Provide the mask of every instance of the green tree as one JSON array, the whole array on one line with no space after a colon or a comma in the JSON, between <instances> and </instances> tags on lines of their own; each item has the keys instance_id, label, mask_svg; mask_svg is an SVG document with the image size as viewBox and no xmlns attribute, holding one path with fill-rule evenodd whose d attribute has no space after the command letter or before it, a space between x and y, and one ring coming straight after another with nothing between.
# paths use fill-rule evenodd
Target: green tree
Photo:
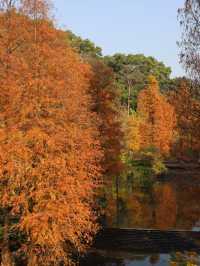
<instances>
[{"instance_id":1,"label":"green tree","mask_svg":"<svg viewBox=\"0 0 200 266\"><path fill-rule=\"evenodd\" d=\"M67 38L73 48L75 48L76 51L84 57L101 57L102 55L102 49L94 44L93 42L88 39L82 39L81 37L77 36L72 32L71 31L67 31Z\"/></svg>"},{"instance_id":2,"label":"green tree","mask_svg":"<svg viewBox=\"0 0 200 266\"><path fill-rule=\"evenodd\" d=\"M137 101L137 96L140 90L144 88L147 82L148 78L150 74L154 75L158 81L162 91L168 90L167 89L171 83L170 76L171 72L170 68L165 66L162 62L157 61L154 57L147 57L142 54L137 54L135 55L131 54L127 55L118 53L112 56L107 56L104 58L106 63L111 67L116 74L117 82L122 92L121 103L128 108L129 104L132 110L136 109Z\"/></svg>"}]
</instances>

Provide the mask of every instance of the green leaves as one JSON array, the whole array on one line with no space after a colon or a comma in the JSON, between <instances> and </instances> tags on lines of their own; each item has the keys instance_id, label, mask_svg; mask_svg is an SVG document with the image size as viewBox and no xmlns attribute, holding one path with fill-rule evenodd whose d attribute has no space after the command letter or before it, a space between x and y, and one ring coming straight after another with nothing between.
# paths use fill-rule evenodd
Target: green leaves
<instances>
[{"instance_id":1,"label":"green leaves","mask_svg":"<svg viewBox=\"0 0 200 266\"><path fill-rule=\"evenodd\" d=\"M117 83L122 92L121 102L125 106L127 106L128 98L128 86L131 86L131 110L135 110L137 105L136 100L139 91L145 87L147 83L149 74L154 75L160 84L161 90L165 91L171 83L170 76L171 72L171 68L167 67L161 62L157 61L154 57L147 57L142 54L137 54L135 55L131 54L127 55L123 54L116 54L112 56L108 56L104 57L105 62L112 68L116 75Z\"/></svg>"},{"instance_id":2,"label":"green leaves","mask_svg":"<svg viewBox=\"0 0 200 266\"><path fill-rule=\"evenodd\" d=\"M71 46L80 54L84 57L86 56L95 57L101 57L102 55L102 50L101 48L97 46L92 42L88 39L82 39L81 37L77 36L73 33L71 31L67 31L67 37L69 41Z\"/></svg>"}]
</instances>

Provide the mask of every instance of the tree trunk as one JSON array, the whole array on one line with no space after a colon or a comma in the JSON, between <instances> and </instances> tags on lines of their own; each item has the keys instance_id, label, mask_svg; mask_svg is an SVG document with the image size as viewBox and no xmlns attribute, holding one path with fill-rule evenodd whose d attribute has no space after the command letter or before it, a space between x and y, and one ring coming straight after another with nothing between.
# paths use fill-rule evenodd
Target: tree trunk
<instances>
[{"instance_id":1,"label":"tree trunk","mask_svg":"<svg viewBox=\"0 0 200 266\"><path fill-rule=\"evenodd\" d=\"M27 266L34 266L39 265L37 263L37 259L36 255L31 252L30 253L28 257L28 261Z\"/></svg>"},{"instance_id":2,"label":"tree trunk","mask_svg":"<svg viewBox=\"0 0 200 266\"><path fill-rule=\"evenodd\" d=\"M6 213L4 219L3 237L3 240L1 254L1 266L14 266L14 262L12 256L12 255L9 248L9 218L7 212Z\"/></svg>"},{"instance_id":3,"label":"tree trunk","mask_svg":"<svg viewBox=\"0 0 200 266\"><path fill-rule=\"evenodd\" d=\"M130 114L130 102L131 90L131 86L129 82L128 83L128 103L127 107L128 117Z\"/></svg>"},{"instance_id":4,"label":"tree trunk","mask_svg":"<svg viewBox=\"0 0 200 266\"><path fill-rule=\"evenodd\" d=\"M119 178L120 177L116 176L116 221L118 227L119 225Z\"/></svg>"}]
</instances>

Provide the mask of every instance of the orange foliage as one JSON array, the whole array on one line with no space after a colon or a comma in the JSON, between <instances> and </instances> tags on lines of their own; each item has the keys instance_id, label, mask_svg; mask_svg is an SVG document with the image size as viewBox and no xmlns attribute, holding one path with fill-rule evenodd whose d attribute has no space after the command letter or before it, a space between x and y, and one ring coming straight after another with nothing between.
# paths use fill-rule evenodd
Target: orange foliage
<instances>
[{"instance_id":1,"label":"orange foliage","mask_svg":"<svg viewBox=\"0 0 200 266\"><path fill-rule=\"evenodd\" d=\"M90 110L91 99L88 95L89 81L92 74L89 66L81 62L79 58L65 42L65 35L58 31L47 21L40 16L40 20L31 19L12 10L8 10L0 14L0 102L0 190L0 197L1 207L9 207L11 211L5 215L10 218L11 213L19 217L17 228L27 234L26 250L28 254L29 265L58 265L62 259L67 266L70 262L68 253L72 247L82 251L92 239L92 235L96 232L98 226L95 222L95 216L92 206L94 191L98 184L98 179L100 171L99 162L101 154L97 133L93 124L95 116ZM30 4L31 0L25 2Z\"/></svg>"},{"instance_id":2,"label":"orange foliage","mask_svg":"<svg viewBox=\"0 0 200 266\"><path fill-rule=\"evenodd\" d=\"M117 176L121 171L123 166L122 165L120 157L122 148L122 142L123 134L121 126L120 115L120 108L119 99L116 86L115 85L114 75L112 70L100 61L94 59L89 61L91 62L93 73L93 77L91 81L91 87L90 92L92 96L93 102L93 109L97 114L98 117L97 126L99 128L100 136L100 140L104 155L102 162L102 167L105 176Z\"/></svg>"},{"instance_id":3,"label":"orange foliage","mask_svg":"<svg viewBox=\"0 0 200 266\"><path fill-rule=\"evenodd\" d=\"M138 102L137 113L141 116L142 120L140 128L141 142L141 148L156 147L161 154L166 155L169 153L172 144L174 140L174 129L176 121L175 116L174 108L169 104L161 93L160 94L158 83L154 77L150 75L149 79L149 83L148 87L140 92L138 98Z\"/></svg>"},{"instance_id":4,"label":"orange foliage","mask_svg":"<svg viewBox=\"0 0 200 266\"><path fill-rule=\"evenodd\" d=\"M192 90L189 86L185 81L181 81L177 91L173 91L170 95L170 102L174 107L176 112L177 120L177 127L178 139L176 147L176 152L183 156L188 150L199 153L200 148L200 116L199 118L200 110L200 102L195 97L192 92Z\"/></svg>"}]
</instances>

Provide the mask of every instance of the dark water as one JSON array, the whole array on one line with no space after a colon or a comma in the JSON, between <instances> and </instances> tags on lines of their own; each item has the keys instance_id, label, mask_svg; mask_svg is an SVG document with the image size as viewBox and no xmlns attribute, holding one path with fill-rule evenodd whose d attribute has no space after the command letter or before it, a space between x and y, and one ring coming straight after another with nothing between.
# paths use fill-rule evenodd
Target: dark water
<instances>
[{"instance_id":1,"label":"dark water","mask_svg":"<svg viewBox=\"0 0 200 266\"><path fill-rule=\"evenodd\" d=\"M106 216L106 225L109 227L132 228L142 228L168 230L174 229L177 230L187 230L200 231L200 174L198 173L181 172L175 174L166 180L162 181L156 182L152 189L149 193L138 190L131 191L122 190L119 197L118 207L117 209L116 199L112 196L108 198L105 216ZM90 253L81 265L86 266L130 266L134 265L143 266L152 265L163 266L167 265L176 266L193 266L200 265L200 256L194 252L187 252L183 253L175 252L171 254L160 254L158 249L157 254L138 254L101 250Z\"/></svg>"},{"instance_id":2,"label":"dark water","mask_svg":"<svg viewBox=\"0 0 200 266\"><path fill-rule=\"evenodd\" d=\"M200 259L198 255L194 253L187 253L163 254L137 254L127 253L121 254L113 252L102 252L98 253L94 253L89 255L88 258L80 265L88 266L86 265L93 266L145 266L149 265L164 266L195 266L200 265Z\"/></svg>"}]
</instances>

